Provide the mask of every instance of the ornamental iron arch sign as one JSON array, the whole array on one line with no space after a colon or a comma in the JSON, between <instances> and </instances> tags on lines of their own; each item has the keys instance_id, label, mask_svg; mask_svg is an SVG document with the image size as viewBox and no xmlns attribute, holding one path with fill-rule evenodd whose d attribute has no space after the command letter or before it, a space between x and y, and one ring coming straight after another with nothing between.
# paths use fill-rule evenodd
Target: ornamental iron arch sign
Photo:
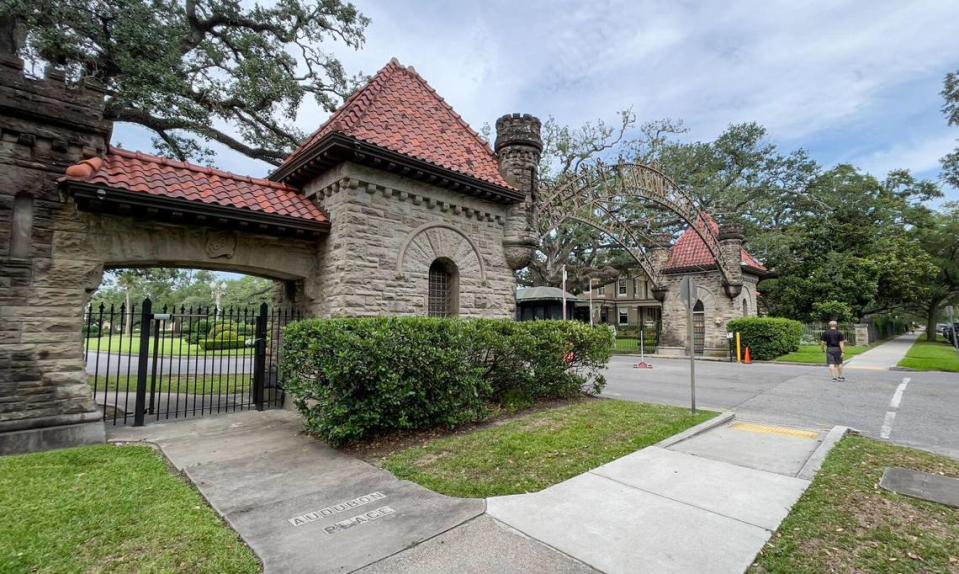
<instances>
[{"instance_id":1,"label":"ornamental iron arch sign","mask_svg":"<svg viewBox=\"0 0 959 574\"><path fill-rule=\"evenodd\" d=\"M626 163L608 165L601 162L596 165L585 169L568 180L550 189L543 190L537 198L534 214L540 238L544 238L567 221L573 221L587 225L611 237L637 262L660 292L665 290L659 271L648 256L650 248L659 244L658 240L639 227L631 225L617 214L621 209L637 199L648 200L679 217L703 240L721 275L729 293L737 294L742 284L741 275L729 267L730 263L724 258L719 238L692 197L661 171L647 165Z\"/></svg>"}]
</instances>

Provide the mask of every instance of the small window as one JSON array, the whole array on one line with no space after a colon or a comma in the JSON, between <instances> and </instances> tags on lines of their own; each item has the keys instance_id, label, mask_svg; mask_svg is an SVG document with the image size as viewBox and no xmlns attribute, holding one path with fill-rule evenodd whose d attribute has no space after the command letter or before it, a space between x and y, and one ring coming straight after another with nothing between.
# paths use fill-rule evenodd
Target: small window
<instances>
[{"instance_id":1,"label":"small window","mask_svg":"<svg viewBox=\"0 0 959 574\"><path fill-rule=\"evenodd\" d=\"M619 315L618 319L619 325L627 325L628 323L628 312L624 310L620 311L619 310Z\"/></svg>"},{"instance_id":2,"label":"small window","mask_svg":"<svg viewBox=\"0 0 959 574\"><path fill-rule=\"evenodd\" d=\"M30 256L32 240L33 210L33 197L26 193L17 194L14 200L10 239L9 256L13 258L26 258Z\"/></svg>"},{"instance_id":3,"label":"small window","mask_svg":"<svg viewBox=\"0 0 959 574\"><path fill-rule=\"evenodd\" d=\"M600 295L605 295L605 285L601 286L597 289L597 294Z\"/></svg>"},{"instance_id":4,"label":"small window","mask_svg":"<svg viewBox=\"0 0 959 574\"><path fill-rule=\"evenodd\" d=\"M627 292L627 278L620 278L617 283L617 292L620 297L626 296Z\"/></svg>"}]
</instances>

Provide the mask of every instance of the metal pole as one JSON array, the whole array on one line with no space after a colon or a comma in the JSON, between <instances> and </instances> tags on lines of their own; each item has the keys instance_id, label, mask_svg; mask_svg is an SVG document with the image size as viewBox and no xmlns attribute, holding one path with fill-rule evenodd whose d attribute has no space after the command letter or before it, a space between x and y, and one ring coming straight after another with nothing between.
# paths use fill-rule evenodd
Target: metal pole
<instances>
[{"instance_id":1,"label":"metal pole","mask_svg":"<svg viewBox=\"0 0 959 574\"><path fill-rule=\"evenodd\" d=\"M562 316L563 320L567 320L567 309L566 286L566 282L567 278L566 267L563 263L562 270Z\"/></svg>"},{"instance_id":2,"label":"metal pole","mask_svg":"<svg viewBox=\"0 0 959 574\"><path fill-rule=\"evenodd\" d=\"M589 306L590 324L591 328L594 324L593 309L593 278L591 277L589 281Z\"/></svg>"},{"instance_id":3,"label":"metal pole","mask_svg":"<svg viewBox=\"0 0 959 574\"><path fill-rule=\"evenodd\" d=\"M138 361L137 382L135 402L134 422L134 426L144 426L144 418L146 407L146 382L148 365L150 340L150 326L153 318L152 311L152 301L148 298L143 301L141 309L141 324L140 343Z\"/></svg>"},{"instance_id":4,"label":"metal pole","mask_svg":"<svg viewBox=\"0 0 959 574\"><path fill-rule=\"evenodd\" d=\"M691 410L692 414L696 415L695 382L695 348L694 339L693 316L693 297L690 297L687 306L688 338L688 344L690 363L690 381L691 403ZM690 293L695 293L692 278L690 278Z\"/></svg>"},{"instance_id":5,"label":"metal pole","mask_svg":"<svg viewBox=\"0 0 959 574\"><path fill-rule=\"evenodd\" d=\"M644 330L641 326L640 333L640 338L641 358L641 362L645 362L644 359Z\"/></svg>"}]
</instances>

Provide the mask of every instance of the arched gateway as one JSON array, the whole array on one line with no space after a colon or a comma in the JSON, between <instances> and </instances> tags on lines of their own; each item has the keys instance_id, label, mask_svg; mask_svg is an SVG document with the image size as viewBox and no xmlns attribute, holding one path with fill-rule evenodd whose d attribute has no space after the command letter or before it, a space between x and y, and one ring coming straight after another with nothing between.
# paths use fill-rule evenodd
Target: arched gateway
<instances>
[{"instance_id":1,"label":"arched gateway","mask_svg":"<svg viewBox=\"0 0 959 574\"><path fill-rule=\"evenodd\" d=\"M276 279L275 297L304 315L320 317L395 314L509 318L514 315L515 270L528 260L533 182L540 148L530 144L528 131L540 123L530 116L512 115L500 119L495 153L414 70L391 60L267 179L258 179L110 147L111 123L102 119L105 93L91 82L69 85L56 71L39 80L23 76L22 62L15 54L0 54L0 269L0 454L104 440L101 413L93 402L84 369L81 335L82 312L106 268L172 266L241 272Z\"/></svg>"},{"instance_id":2,"label":"arched gateway","mask_svg":"<svg viewBox=\"0 0 959 574\"><path fill-rule=\"evenodd\" d=\"M696 314L694 350L699 354L726 354L728 350L725 325L728 320L748 313L748 309L756 309L755 285L767 271L743 248L743 234L735 227L721 229L714 219L698 207L692 197L656 168L637 164L598 164L551 188L540 189L535 203L534 218L539 235L544 238L568 222L585 224L619 244L636 262L632 282L622 277L609 295L610 306L600 300L595 311L597 321L615 321L619 327L630 326L630 316L641 326L651 310L661 324L658 352L680 354L689 343L686 339L686 314L678 293L678 284L684 275L694 275L707 301L700 301ZM647 203L652 203L686 224L687 229L673 246L668 239L653 236L623 217ZM642 280L658 303L638 299L636 286ZM604 288L598 295L607 296Z\"/></svg>"}]
</instances>

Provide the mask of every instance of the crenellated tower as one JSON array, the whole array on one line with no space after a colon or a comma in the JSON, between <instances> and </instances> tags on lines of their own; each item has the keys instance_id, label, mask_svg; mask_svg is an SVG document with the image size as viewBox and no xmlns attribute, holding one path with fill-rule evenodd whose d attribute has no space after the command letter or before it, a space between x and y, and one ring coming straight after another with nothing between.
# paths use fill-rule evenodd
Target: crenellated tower
<instances>
[{"instance_id":1,"label":"crenellated tower","mask_svg":"<svg viewBox=\"0 0 959 574\"><path fill-rule=\"evenodd\" d=\"M541 135L541 123L539 119L529 114L509 114L499 118L496 123L496 136L495 147L501 175L510 185L525 194L524 202L511 206L505 224L505 234L503 242L508 265L515 270L526 267L532 258L538 239L534 207L538 182L538 168L543 146Z\"/></svg>"}]
</instances>

